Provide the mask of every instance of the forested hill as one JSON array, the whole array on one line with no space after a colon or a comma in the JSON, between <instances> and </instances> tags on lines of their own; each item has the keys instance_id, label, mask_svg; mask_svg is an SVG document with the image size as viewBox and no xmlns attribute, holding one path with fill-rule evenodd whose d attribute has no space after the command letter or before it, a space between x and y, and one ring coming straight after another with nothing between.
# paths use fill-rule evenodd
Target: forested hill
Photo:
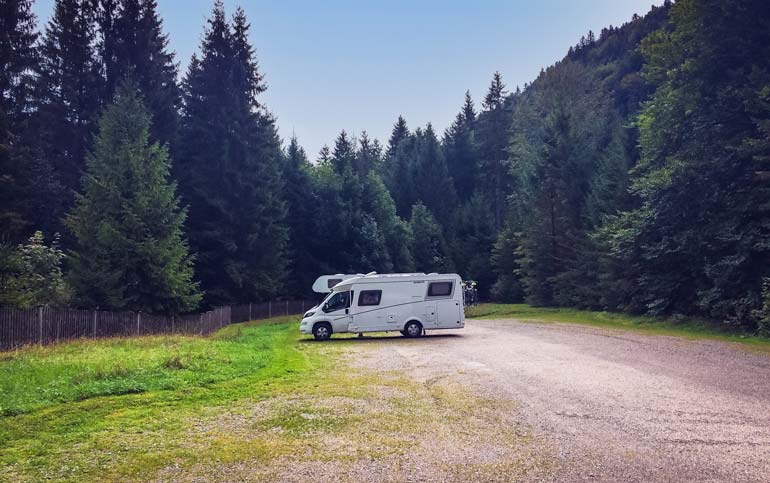
<instances>
[{"instance_id":1,"label":"forested hill","mask_svg":"<svg viewBox=\"0 0 770 483\"><path fill-rule=\"evenodd\" d=\"M589 33L528 85L511 90L497 72L482 97L458 93L458 114L445 133L398 118L384 144L362 132L356 139L344 131L311 161L297 138L282 141L261 95L266 88L249 36L250 25L242 9L229 16L216 0L198 51L180 76L154 0L58 0L50 23L39 29L30 13L30 0L3 1L0 82L3 92L0 162L0 226L5 242L0 259L0 304L56 303L169 313L194 309L199 300L211 305L307 294L313 279L322 272L455 271L478 282L483 298L661 314L698 315L756 330L770 328L770 234L768 179L770 112L770 7L762 0L682 0L657 7L623 25ZM58 232L62 237L54 247L44 242Z\"/></svg>"},{"instance_id":2,"label":"forested hill","mask_svg":"<svg viewBox=\"0 0 770 483\"><path fill-rule=\"evenodd\" d=\"M609 217L634 207L634 200L629 192L630 172L639 160L639 133L634 123L642 106L654 92L655 86L645 79L642 72L645 60L640 48L643 40L651 33L667 26L670 3L654 8L644 17L636 16L623 26L603 28L598 36L591 31L569 50L564 59L546 69L521 92L510 96L512 125L509 132L508 159L509 179L508 218L504 233L498 239L493 258L498 276L494 292L495 298L510 301L526 299L536 304L620 309L620 301L610 299L599 273L596 256L607 249L597 246L594 235ZM609 284L615 286L622 281L613 278Z\"/></svg>"}]
</instances>

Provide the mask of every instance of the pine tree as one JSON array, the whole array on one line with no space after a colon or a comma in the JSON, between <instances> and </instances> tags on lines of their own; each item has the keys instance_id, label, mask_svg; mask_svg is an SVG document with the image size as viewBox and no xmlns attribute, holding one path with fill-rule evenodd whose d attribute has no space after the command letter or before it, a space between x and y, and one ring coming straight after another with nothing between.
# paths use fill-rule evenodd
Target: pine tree
<instances>
[{"instance_id":1,"label":"pine tree","mask_svg":"<svg viewBox=\"0 0 770 483\"><path fill-rule=\"evenodd\" d=\"M496 239L496 235L493 216L488 209L484 199L480 194L474 194L471 199L461 205L455 212L451 230L449 230L448 242L452 249L452 255L458 272L465 279L478 281L479 296L484 300L488 299L492 287L495 281L495 272L491 264L492 252Z\"/></svg>"},{"instance_id":2,"label":"pine tree","mask_svg":"<svg viewBox=\"0 0 770 483\"><path fill-rule=\"evenodd\" d=\"M289 231L289 239L287 252L289 261L289 276L287 282L287 292L294 296L309 296L311 286L319 271L319 262L316 255L318 242L315 237L318 220L320 214L318 209L320 201L316 195L311 176L312 168L303 149L300 145L296 137L292 137L286 151L283 176L285 181L284 197L287 204L287 219Z\"/></svg>"},{"instance_id":3,"label":"pine tree","mask_svg":"<svg viewBox=\"0 0 770 483\"><path fill-rule=\"evenodd\" d=\"M168 45L169 41L168 36L163 33L162 20L158 17L156 0L101 0L100 25L102 33L102 55L106 76L105 99L109 102L117 86L125 79L129 78L138 84L152 117L151 138L166 143L173 143L176 138L178 126L178 112L181 106L181 95L177 80L177 66Z\"/></svg>"},{"instance_id":4,"label":"pine tree","mask_svg":"<svg viewBox=\"0 0 770 483\"><path fill-rule=\"evenodd\" d=\"M94 135L100 108L99 94L102 84L95 48L96 36L96 12L90 0L57 0L53 16L47 27L41 47L41 65L36 87L36 112L35 121L42 157L50 163L61 188L48 196L48 210L54 222L51 230L60 231L59 221L72 206L75 192L79 190L82 177L84 173L86 153Z\"/></svg>"},{"instance_id":5,"label":"pine tree","mask_svg":"<svg viewBox=\"0 0 770 483\"><path fill-rule=\"evenodd\" d=\"M71 258L71 280L82 305L115 310L139 310L154 313L179 313L195 310L201 297L193 278L192 261L182 234L185 212L179 208L175 185L169 181L170 164L166 148L156 144L149 145L149 116L134 86L128 85L118 91L115 104L106 109L99 123L99 134L87 161L87 173L83 181L83 194L77 197L76 206L67 218L67 224L78 241Z\"/></svg>"},{"instance_id":6,"label":"pine tree","mask_svg":"<svg viewBox=\"0 0 770 483\"><path fill-rule=\"evenodd\" d=\"M0 237L12 241L21 241L28 230L32 215L29 211L29 199L34 196L33 183L32 156L27 146L23 144L24 133L27 128L33 81L32 74L37 68L35 43L37 36L35 32L35 16L31 13L31 0L7 0L0 3L0 87Z\"/></svg>"},{"instance_id":7,"label":"pine tree","mask_svg":"<svg viewBox=\"0 0 770 483\"><path fill-rule=\"evenodd\" d=\"M479 116L477 123L476 138L479 155L479 186L488 199L494 216L496 231L501 230L505 216L506 198L510 185L507 146L508 148L508 133L511 123L511 113L506 103L507 94L500 72L495 72L493 79L482 103L484 110Z\"/></svg>"},{"instance_id":8,"label":"pine tree","mask_svg":"<svg viewBox=\"0 0 770 483\"><path fill-rule=\"evenodd\" d=\"M363 131L359 140L359 147L356 153L354 164L354 171L365 178L371 172L379 172L382 154L382 149L377 139L371 141L366 131Z\"/></svg>"},{"instance_id":9,"label":"pine tree","mask_svg":"<svg viewBox=\"0 0 770 483\"><path fill-rule=\"evenodd\" d=\"M322 166L330 163L331 157L331 151L328 145L323 145L318 154L317 160L317 164Z\"/></svg>"},{"instance_id":10,"label":"pine tree","mask_svg":"<svg viewBox=\"0 0 770 483\"><path fill-rule=\"evenodd\" d=\"M409 224L397 215L395 204L384 183L378 175L371 172L364 181L363 204L363 210L373 218L382 234L387 255L380 257L383 265L375 268L379 272L410 272L414 270L414 262L411 252L411 243L412 235Z\"/></svg>"},{"instance_id":11,"label":"pine tree","mask_svg":"<svg viewBox=\"0 0 770 483\"><path fill-rule=\"evenodd\" d=\"M574 180L574 160L571 152L572 138L569 117L563 108L557 108L551 115L547 125L539 164L536 168L533 182L534 188L531 218L521 240L519 250L522 279L527 291L527 300L536 305L554 305L558 300L557 277L567 270L566 261L574 257L574 222L578 217L574 210L579 210L571 198L575 193L571 184Z\"/></svg>"},{"instance_id":12,"label":"pine tree","mask_svg":"<svg viewBox=\"0 0 770 483\"><path fill-rule=\"evenodd\" d=\"M410 133L403 118L400 116L393 129L383 165L382 177L396 204L397 212L400 217L407 217L411 215L412 206L416 200L415 171L415 136Z\"/></svg>"},{"instance_id":13,"label":"pine tree","mask_svg":"<svg viewBox=\"0 0 770 483\"><path fill-rule=\"evenodd\" d=\"M257 98L264 89L252 47L248 42L248 25L243 11L239 9L234 16L232 30L226 20L223 5L218 1L215 5L201 45L201 58L192 59L185 81L185 111L176 173L182 189L183 200L190 208L189 232L191 245L197 254L197 268L209 304L244 302L273 297L281 290L286 274L285 250L288 233L285 217L286 207L282 195L284 184L281 171L283 155L273 119L264 111Z\"/></svg>"},{"instance_id":14,"label":"pine tree","mask_svg":"<svg viewBox=\"0 0 770 483\"><path fill-rule=\"evenodd\" d=\"M332 153L331 162L335 170L339 174L352 174L354 165L356 158L355 140L351 139L344 129L336 139L334 148Z\"/></svg>"},{"instance_id":15,"label":"pine tree","mask_svg":"<svg viewBox=\"0 0 770 483\"><path fill-rule=\"evenodd\" d=\"M386 155L387 157L391 157L395 155L401 141L410 135L405 119L400 115L393 127L391 135L389 139Z\"/></svg>"},{"instance_id":16,"label":"pine tree","mask_svg":"<svg viewBox=\"0 0 770 483\"><path fill-rule=\"evenodd\" d=\"M440 225L426 206L421 203L413 205L410 223L412 234L412 254L417 271L428 273L434 272L445 273L454 271L454 267L445 242Z\"/></svg>"},{"instance_id":17,"label":"pine tree","mask_svg":"<svg viewBox=\"0 0 770 483\"><path fill-rule=\"evenodd\" d=\"M433 213L442 225L446 227L450 224L452 213L456 205L456 196L452 180L450 177L442 149L430 122L424 130L418 129L415 134L414 148L411 155L414 163L414 184L416 188L414 192L415 198L409 201L413 203L420 201Z\"/></svg>"},{"instance_id":18,"label":"pine tree","mask_svg":"<svg viewBox=\"0 0 770 483\"><path fill-rule=\"evenodd\" d=\"M500 233L494 245L490 259L490 264L497 277L491 289L490 293L493 300L501 302L514 303L521 303L524 299L524 291L519 274L520 267L518 254L517 235L509 228Z\"/></svg>"},{"instance_id":19,"label":"pine tree","mask_svg":"<svg viewBox=\"0 0 770 483\"><path fill-rule=\"evenodd\" d=\"M444 150L449 176L453 179L455 190L460 200L465 201L471 197L475 189L475 179L477 174L478 162L474 136L476 114L470 92L465 93L465 102L461 110L457 115L454 122L445 132L442 144Z\"/></svg>"}]
</instances>

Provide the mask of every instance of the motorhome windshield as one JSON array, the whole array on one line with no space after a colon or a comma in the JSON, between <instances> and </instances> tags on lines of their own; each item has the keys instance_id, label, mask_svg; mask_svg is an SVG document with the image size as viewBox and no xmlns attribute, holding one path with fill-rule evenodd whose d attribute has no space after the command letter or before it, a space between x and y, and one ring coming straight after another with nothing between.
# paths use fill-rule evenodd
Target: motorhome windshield
<instances>
[{"instance_id":1,"label":"motorhome windshield","mask_svg":"<svg viewBox=\"0 0 770 483\"><path fill-rule=\"evenodd\" d=\"M324 312L331 312L342 309L350 307L350 292L346 291L342 292L333 292L330 296L325 302L323 306Z\"/></svg>"}]
</instances>

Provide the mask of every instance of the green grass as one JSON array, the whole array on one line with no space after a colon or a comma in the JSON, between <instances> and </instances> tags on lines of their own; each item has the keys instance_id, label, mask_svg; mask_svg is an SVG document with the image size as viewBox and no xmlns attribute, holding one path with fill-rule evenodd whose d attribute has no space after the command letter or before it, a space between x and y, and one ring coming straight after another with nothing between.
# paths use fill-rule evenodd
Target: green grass
<instances>
[{"instance_id":1,"label":"green grass","mask_svg":"<svg viewBox=\"0 0 770 483\"><path fill-rule=\"evenodd\" d=\"M573 323L598 327L630 330L655 335L675 336L691 339L712 339L739 343L763 351L770 351L770 339L766 338L735 333L710 321L695 319L668 319L598 311L589 311L566 308L544 308L521 304L483 304L465 309L468 318L489 319L500 319L509 318L526 321Z\"/></svg>"},{"instance_id":2,"label":"green grass","mask_svg":"<svg viewBox=\"0 0 770 483\"><path fill-rule=\"evenodd\" d=\"M244 401L255 401L295 390L308 382L310 374L337 350L332 345L308 344L299 341L296 320L285 318L257 324L234 324L209 337L165 336L73 342L49 347L31 347L0 355L0 481L66 481L99 480L112 481L139 478L171 462L187 462L195 459L195 454L185 447L183 434L194 419Z\"/></svg>"}]
</instances>

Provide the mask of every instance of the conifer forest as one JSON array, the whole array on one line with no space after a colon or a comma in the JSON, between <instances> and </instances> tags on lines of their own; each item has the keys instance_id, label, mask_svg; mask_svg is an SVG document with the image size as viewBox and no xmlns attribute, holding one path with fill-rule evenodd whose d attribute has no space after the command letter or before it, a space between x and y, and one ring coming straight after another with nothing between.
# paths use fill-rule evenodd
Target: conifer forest
<instances>
[{"instance_id":1,"label":"conifer forest","mask_svg":"<svg viewBox=\"0 0 770 483\"><path fill-rule=\"evenodd\" d=\"M228 11L216 0L201 31L199 49L181 73L154 0L57 0L49 21L42 25L32 12L32 0L0 0L0 305L23 307L49 305L180 314L215 306L312 295L311 284L322 273L455 272L478 283L481 300L708 319L749 333L770 334L770 4L765 0L678 0L661 4L619 26L608 26L564 46L565 56L522 87L509 85L499 73L492 73L487 92L457 92L457 115L444 133L397 116L388 140L342 131L317 153L307 153L298 138L282 139L263 93L270 88L260 65L249 35L251 24L243 10Z\"/></svg>"}]
</instances>

